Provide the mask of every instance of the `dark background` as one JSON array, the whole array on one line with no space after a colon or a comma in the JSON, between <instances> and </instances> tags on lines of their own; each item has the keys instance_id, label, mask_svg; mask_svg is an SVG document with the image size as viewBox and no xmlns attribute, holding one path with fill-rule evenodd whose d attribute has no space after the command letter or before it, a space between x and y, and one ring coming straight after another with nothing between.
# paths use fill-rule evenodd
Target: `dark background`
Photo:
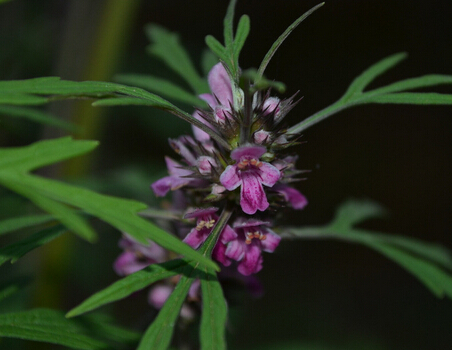
<instances>
[{"instance_id":1,"label":"dark background","mask_svg":"<svg viewBox=\"0 0 452 350\"><path fill-rule=\"evenodd\" d=\"M318 343L325 348L408 349L449 349L452 342L452 301L437 299L412 276L390 261L364 247L329 241L282 242L275 253L265 255L264 269L259 275L266 289L265 295L257 301L242 295L231 298L230 349L259 349L279 343ZM452 247L451 228L452 221L451 156L452 106L365 105L342 112L303 132L304 144L298 147L298 167L313 170L298 187L310 201L306 209L287 219L289 224L308 225L328 223L339 204L349 198L370 198L384 205L391 214L386 220L371 220L364 227L383 232L400 234ZM291 125L338 100L355 76L379 60L397 52L409 52L408 59L377 79L370 87L380 86L402 79L432 73L452 74L452 1L361 1L331 0L314 13L297 28L280 48L266 71L267 77L287 83L286 98L299 90L303 99L288 118ZM41 2L15 0L0 6L0 79L19 79L58 74L64 79L87 80L86 68L108 1L51 1ZM105 110L103 120L90 136L102 141L82 175L87 185L116 194L119 190L104 185L120 181L125 188L135 175L150 184L163 168L163 154L172 154L166 140L190 129L174 117L148 109L123 107ZM153 22L180 33L181 41L190 51L197 65L206 33L222 40L222 23L227 1L139 1L131 16L122 49L116 53L117 65L101 80L112 80L114 73L148 73L179 81L159 61L146 55L145 47L148 43L143 31L145 23ZM244 12L251 17L251 31L239 62L243 68L256 67L276 38L300 15L319 2L315 1L266 1L242 0L237 4L236 21ZM119 234L100 225L101 239L95 246L75 241L70 277L65 280L67 297L62 302L64 308L69 309L94 292L117 278L109 267L119 251L115 244ZM59 132L30 123L1 120L7 132L0 136L1 146L24 145L43 137L57 137ZM126 302L113 309L128 326L139 326L140 312L148 312L143 298L139 303ZM155 201L146 184L136 198L151 203ZM452 93L451 86L432 88L428 91ZM53 110L66 114L66 104ZM133 196L125 190L123 195Z\"/></svg>"}]
</instances>

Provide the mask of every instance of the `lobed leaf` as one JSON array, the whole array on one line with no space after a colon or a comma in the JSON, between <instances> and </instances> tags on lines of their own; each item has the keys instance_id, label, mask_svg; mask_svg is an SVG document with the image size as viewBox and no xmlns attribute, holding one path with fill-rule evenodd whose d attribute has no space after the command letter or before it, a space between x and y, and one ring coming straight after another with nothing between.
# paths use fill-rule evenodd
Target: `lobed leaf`
<instances>
[{"instance_id":1,"label":"lobed leaf","mask_svg":"<svg viewBox=\"0 0 452 350\"><path fill-rule=\"evenodd\" d=\"M83 334L83 328L71 320L65 319L63 314L57 311L48 309L34 309L34 310L0 314L0 336L52 343L68 347L72 349L80 349L87 350L102 349L106 348L106 344L87 335Z\"/></svg>"},{"instance_id":2,"label":"lobed leaf","mask_svg":"<svg viewBox=\"0 0 452 350\"><path fill-rule=\"evenodd\" d=\"M378 62L367 69L363 73L353 80L343 97L340 99L345 102L349 100L354 95L362 93L366 86L370 84L374 79L396 65L407 57L407 54L402 52L390 56Z\"/></svg>"},{"instance_id":3,"label":"lobed leaf","mask_svg":"<svg viewBox=\"0 0 452 350\"><path fill-rule=\"evenodd\" d=\"M338 210L335 218L330 225L319 227L311 227L299 229L295 228L287 228L282 230L282 236L304 238L322 238L344 240L344 241L363 244L379 252L400 265L410 272L429 288L436 296L441 297L446 295L452 298L452 255L447 249L441 246L402 236L385 234L358 229L351 227L363 220L383 213L382 208L367 201L363 205L356 201L349 201L342 205Z\"/></svg>"},{"instance_id":4,"label":"lobed leaf","mask_svg":"<svg viewBox=\"0 0 452 350\"><path fill-rule=\"evenodd\" d=\"M367 103L383 103L404 104L427 105L447 105L452 104L452 95L448 94L414 92L410 93L400 91L443 84L452 84L452 76L444 75L431 75L403 80L380 88L365 92L362 91L369 83L379 75L391 68L407 56L405 53L399 53L388 57L373 65L354 80L346 92L338 101L291 127L287 131L288 134L297 134L325 119L347 108Z\"/></svg>"},{"instance_id":5,"label":"lobed leaf","mask_svg":"<svg viewBox=\"0 0 452 350\"><path fill-rule=\"evenodd\" d=\"M148 244L148 238L165 248L212 267L216 269L216 264L173 236L139 216L138 212L146 208L145 204L135 201L102 195L89 190L32 175L28 171L89 150L96 146L98 142L86 141L75 141L69 138L37 142L31 146L0 150L0 184L5 186L29 198L45 210L49 210L53 215L81 235L91 238L83 220L65 205L70 205L101 219L122 231L129 234L142 244Z\"/></svg>"},{"instance_id":6,"label":"lobed leaf","mask_svg":"<svg viewBox=\"0 0 452 350\"><path fill-rule=\"evenodd\" d=\"M157 281L182 273L188 264L185 260L178 259L159 264L153 264L143 269L123 278L104 289L96 293L84 301L83 303L69 311L66 315L66 317L74 317L115 301L125 298L133 293L142 289Z\"/></svg>"}]
</instances>

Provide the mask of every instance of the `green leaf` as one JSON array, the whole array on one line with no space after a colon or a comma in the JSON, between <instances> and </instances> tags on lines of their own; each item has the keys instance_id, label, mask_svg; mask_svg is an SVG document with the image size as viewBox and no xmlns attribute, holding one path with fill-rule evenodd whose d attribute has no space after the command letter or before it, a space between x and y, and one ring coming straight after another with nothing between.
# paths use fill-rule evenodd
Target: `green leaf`
<instances>
[{"instance_id":1,"label":"green leaf","mask_svg":"<svg viewBox=\"0 0 452 350\"><path fill-rule=\"evenodd\" d=\"M268 64L275 53L280 46L284 41L297 26L312 13L319 8L324 5L324 3L320 3L305 13L301 16L289 26L286 30L274 43L263 59L261 64L258 70L258 76L262 76Z\"/></svg>"},{"instance_id":2,"label":"green leaf","mask_svg":"<svg viewBox=\"0 0 452 350\"><path fill-rule=\"evenodd\" d=\"M212 51L212 52L216 54L220 60L225 61L227 61L228 58L226 54L226 51L223 45L216 39L211 35L207 35L205 39L205 41L207 45Z\"/></svg>"},{"instance_id":3,"label":"green leaf","mask_svg":"<svg viewBox=\"0 0 452 350\"><path fill-rule=\"evenodd\" d=\"M167 65L182 77L186 81L196 94L200 94L208 91L207 82L201 77L199 75L193 65L187 53L180 43L178 35L169 31L162 27L154 24L145 26L145 31L152 44L149 45L147 49L149 53L158 57Z\"/></svg>"},{"instance_id":4,"label":"green leaf","mask_svg":"<svg viewBox=\"0 0 452 350\"><path fill-rule=\"evenodd\" d=\"M239 56L241 51L248 36L250 29L250 20L248 16L247 15L243 15L240 19L237 28L236 35L234 41L234 47L233 52L234 60L238 63Z\"/></svg>"},{"instance_id":5,"label":"green leaf","mask_svg":"<svg viewBox=\"0 0 452 350\"><path fill-rule=\"evenodd\" d=\"M125 277L93 295L78 306L74 308L67 313L66 317L73 317L92 310L107 304L124 298L139 290L144 288L157 281L182 273L188 264L185 260L178 259L159 264L153 264L143 269Z\"/></svg>"},{"instance_id":6,"label":"green leaf","mask_svg":"<svg viewBox=\"0 0 452 350\"><path fill-rule=\"evenodd\" d=\"M402 236L385 234L377 232L371 232L361 229L353 229L354 225L368 218L379 216L384 212L380 206L367 201L363 202L357 201L348 201L339 208L332 223L323 227L289 228L282 229L282 236L304 238L336 239L350 242L363 244L379 252L399 264L410 272L429 288L436 296L441 297L446 295L452 298L452 257L451 252L441 246Z\"/></svg>"},{"instance_id":7,"label":"green leaf","mask_svg":"<svg viewBox=\"0 0 452 350\"><path fill-rule=\"evenodd\" d=\"M199 128L207 133L216 141L226 149L230 149L231 147L219 134L210 128L205 124L195 118L191 115L181 110L167 101L155 95L154 95L152 99L139 99L131 97L122 97L108 98L97 101L93 103L93 106L107 106L130 105L137 105L150 106L161 109L165 110L177 116L195 126Z\"/></svg>"},{"instance_id":8,"label":"green leaf","mask_svg":"<svg viewBox=\"0 0 452 350\"><path fill-rule=\"evenodd\" d=\"M4 300L5 299L19 291L29 284L31 279L26 277L16 277L3 282L0 286L0 301Z\"/></svg>"},{"instance_id":9,"label":"green leaf","mask_svg":"<svg viewBox=\"0 0 452 350\"><path fill-rule=\"evenodd\" d=\"M29 227L53 221L55 219L52 215L42 214L37 215L26 215L18 217L7 219L0 221L0 235L10 232Z\"/></svg>"},{"instance_id":10,"label":"green leaf","mask_svg":"<svg viewBox=\"0 0 452 350\"><path fill-rule=\"evenodd\" d=\"M57 311L46 309L34 309L34 310L10 313L0 314L0 336L52 343L68 347L72 349L102 349L106 347L106 344L83 334L83 328L73 321L65 319L63 314Z\"/></svg>"},{"instance_id":11,"label":"green leaf","mask_svg":"<svg viewBox=\"0 0 452 350\"><path fill-rule=\"evenodd\" d=\"M349 87L344 95L341 100L345 102L349 100L353 95L362 93L366 86L370 84L374 79L396 65L407 57L407 54L402 52L390 56L384 59L373 65L356 78L354 80Z\"/></svg>"},{"instance_id":12,"label":"green leaf","mask_svg":"<svg viewBox=\"0 0 452 350\"><path fill-rule=\"evenodd\" d=\"M57 118L49 113L30 108L21 107L13 106L0 105L0 114L5 115L10 117L14 117L25 118L38 123L56 127L69 131L76 132L80 130L76 125Z\"/></svg>"},{"instance_id":13,"label":"green leaf","mask_svg":"<svg viewBox=\"0 0 452 350\"><path fill-rule=\"evenodd\" d=\"M227 10L226 15L223 22L224 28L224 35L225 45L226 51L232 53L233 51L233 42L234 38L233 31L233 23L236 1L237 0L230 0Z\"/></svg>"},{"instance_id":14,"label":"green leaf","mask_svg":"<svg viewBox=\"0 0 452 350\"><path fill-rule=\"evenodd\" d=\"M105 314L93 313L94 314L86 315L76 320L81 323L82 323L89 333L91 335L97 338L104 339L110 343L118 343L122 344L127 343L132 343L134 344L138 342L141 336L140 332L135 331L115 325L113 318Z\"/></svg>"},{"instance_id":15,"label":"green leaf","mask_svg":"<svg viewBox=\"0 0 452 350\"><path fill-rule=\"evenodd\" d=\"M416 277L438 297L442 297L445 295L452 299L452 276L428 261L412 255L397 248L387 245L373 242L370 247L378 251L390 259L396 262L410 272Z\"/></svg>"},{"instance_id":16,"label":"green leaf","mask_svg":"<svg viewBox=\"0 0 452 350\"><path fill-rule=\"evenodd\" d=\"M445 84L452 84L452 76L448 75L443 75L433 74L414 78L407 79L388 85L384 87L373 90L373 94L382 94L391 93L409 90L420 88Z\"/></svg>"},{"instance_id":17,"label":"green leaf","mask_svg":"<svg viewBox=\"0 0 452 350\"><path fill-rule=\"evenodd\" d=\"M452 94L426 93L412 93L404 92L406 93L384 94L386 95L371 96L362 101L361 103L380 103L401 104L424 105L446 105L452 104Z\"/></svg>"},{"instance_id":18,"label":"green leaf","mask_svg":"<svg viewBox=\"0 0 452 350\"><path fill-rule=\"evenodd\" d=\"M428 75L421 77L407 79L376 89L364 92L365 87L377 77L397 64L407 56L405 53L398 53L382 60L372 66L355 79L342 97L338 101L291 127L287 131L288 134L297 134L344 109L362 104L371 103L413 104L418 105L447 105L452 104L452 94L427 93L409 93L400 91L443 84L452 84L452 76L444 75Z\"/></svg>"},{"instance_id":19,"label":"green leaf","mask_svg":"<svg viewBox=\"0 0 452 350\"><path fill-rule=\"evenodd\" d=\"M221 286L215 274L216 273L209 273L205 269L205 273L200 276L202 292L202 302L203 302L200 332L201 349L206 350L219 350L226 349L225 330L227 318L227 307Z\"/></svg>"},{"instance_id":20,"label":"green leaf","mask_svg":"<svg viewBox=\"0 0 452 350\"><path fill-rule=\"evenodd\" d=\"M368 219L381 217L386 214L386 210L381 206L379 204L369 200L349 200L342 204L341 204L336 213L335 217L333 221L332 226L339 229L342 228L349 228Z\"/></svg>"},{"instance_id":21,"label":"green leaf","mask_svg":"<svg viewBox=\"0 0 452 350\"><path fill-rule=\"evenodd\" d=\"M165 96L169 98L195 106L204 107L205 103L192 93L187 91L172 83L164 79L157 78L152 76L145 75L131 74L121 74L115 76L114 79L119 82L125 84L137 86L145 89Z\"/></svg>"},{"instance_id":22,"label":"green leaf","mask_svg":"<svg viewBox=\"0 0 452 350\"><path fill-rule=\"evenodd\" d=\"M82 209L85 212L94 216L129 234L142 244L148 244L148 238L163 247L214 268L217 268L215 263L192 249L178 239L139 216L138 212L146 208L145 204L135 201L102 195L85 189L32 175L28 171L89 150L96 146L98 142L88 141L76 141L69 138L41 141L30 146L0 150L0 184L26 196L45 210L50 210L52 214L70 228L75 229L82 225L82 221L75 221L76 214L63 204ZM87 233L77 232L83 236Z\"/></svg>"},{"instance_id":23,"label":"green leaf","mask_svg":"<svg viewBox=\"0 0 452 350\"><path fill-rule=\"evenodd\" d=\"M189 290L190 286L194 282L194 278L189 277L194 269L189 268L188 272L181 276L179 282L160 311L157 317L146 331L138 346L137 350L146 350L150 349L155 350L166 350L170 344L171 339L176 321L180 310Z\"/></svg>"},{"instance_id":24,"label":"green leaf","mask_svg":"<svg viewBox=\"0 0 452 350\"><path fill-rule=\"evenodd\" d=\"M45 229L34 234L29 237L18 242L13 243L7 246L0 248L0 265L1 265L10 259L12 264L13 263L30 251L43 245L58 237L63 233L67 232L67 228L62 225L57 225L52 227Z\"/></svg>"}]
</instances>

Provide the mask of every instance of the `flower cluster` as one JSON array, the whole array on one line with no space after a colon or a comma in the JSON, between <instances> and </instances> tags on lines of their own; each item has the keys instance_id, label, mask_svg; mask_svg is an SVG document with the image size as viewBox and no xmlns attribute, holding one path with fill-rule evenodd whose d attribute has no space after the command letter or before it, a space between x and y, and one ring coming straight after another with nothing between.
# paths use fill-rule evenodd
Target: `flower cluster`
<instances>
[{"instance_id":1,"label":"flower cluster","mask_svg":"<svg viewBox=\"0 0 452 350\"><path fill-rule=\"evenodd\" d=\"M294 177L302 172L295 169L296 157L282 154L288 147L298 143L295 135L287 135L282 123L283 118L294 107L293 97L283 101L270 96L270 91L254 90L252 85L239 86L222 63L217 63L207 75L211 93L198 96L208 104L208 110L197 109L192 116L202 123L207 129L193 128L194 137L184 136L170 141L171 148L182 158L179 162L167 157L165 158L169 175L153 183L151 187L157 196L164 196L170 191L181 190L184 194L187 205L183 219L193 222L192 228L183 240L195 250L207 239L218 221L218 208L226 204L236 208L232 217L223 229L212 254L213 258L228 267L234 260L238 271L245 276L256 273L262 269L262 251L273 252L280 242L280 237L270 229L275 215L281 207L289 206L296 210L306 207L307 199L290 184L298 179ZM212 133L222 138L230 148L220 144L211 137Z\"/></svg>"}]
</instances>

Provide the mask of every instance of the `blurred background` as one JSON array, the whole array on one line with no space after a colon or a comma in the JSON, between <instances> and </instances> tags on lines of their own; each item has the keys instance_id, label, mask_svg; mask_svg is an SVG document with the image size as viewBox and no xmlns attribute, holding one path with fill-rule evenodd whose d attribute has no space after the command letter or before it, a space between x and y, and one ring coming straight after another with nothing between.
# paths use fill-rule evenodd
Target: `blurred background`
<instances>
[{"instance_id":1,"label":"blurred background","mask_svg":"<svg viewBox=\"0 0 452 350\"><path fill-rule=\"evenodd\" d=\"M231 349L279 349L282 343L299 350L304 343L307 349L449 349L452 342L452 300L438 300L412 276L390 261L367 248L333 241L283 241L275 252L264 256L264 268L258 275L265 288L264 297L253 299L237 289L230 292L230 310L229 345ZM381 203L391 213L386 220L371 220L362 227L383 232L400 234L452 247L452 219L451 156L452 106L431 107L388 105L368 105L346 110L307 130L302 137L305 143L297 147L299 169L311 169L307 180L297 186L308 198L309 204L303 211L294 213L285 224L302 225L320 225L328 222L339 204L349 198L369 198ZM146 54L147 39L142 29L146 23L156 23L180 34L180 38L198 68L206 34L222 39L222 25L228 1L115 1L56 1L14 0L0 4L0 80L6 80L55 75L63 79L113 81L117 73L144 73L184 83L159 60ZM286 98L299 90L303 99L287 118L292 125L336 101L355 77L378 60L397 52L409 52L409 58L372 83L371 88L406 78L432 73L452 74L452 1L416 1L401 0L381 1L331 0L302 23L282 45L267 69L266 77L287 83ZM149 108L134 107L92 108L89 101L64 101L45 106L47 110L84 128L76 137L101 140L100 146L89 155L42 171L42 175L61 178L101 192L136 199L155 206L159 204L148 185L165 173L163 155L173 155L166 139L190 132L190 127L175 117ZM116 246L121 233L100 222L93 222L99 233L99 241L93 245L67 235L47 246L32 252L13 266L1 266L1 281L18 274L32 277L30 286L6 305L0 305L1 312L34 307L50 307L68 310L96 291L118 279L110 266L121 250ZM274 40L300 15L316 5L318 1L270 1L244 0L237 3L236 20L244 13L251 17L251 31L240 59L241 68L257 67ZM66 131L0 115L0 147L27 145L37 140L67 135ZM102 309L116 316L121 324L140 330L145 328L155 314L146 303L146 293ZM0 218L17 215L24 208L34 208L25 200L1 188ZM0 340L0 349L20 348L17 342ZM442 86L428 90L452 94L452 87ZM6 244L17 237L2 237L1 243ZM37 343L23 343L34 350ZM177 104L189 112L192 106Z\"/></svg>"}]
</instances>

